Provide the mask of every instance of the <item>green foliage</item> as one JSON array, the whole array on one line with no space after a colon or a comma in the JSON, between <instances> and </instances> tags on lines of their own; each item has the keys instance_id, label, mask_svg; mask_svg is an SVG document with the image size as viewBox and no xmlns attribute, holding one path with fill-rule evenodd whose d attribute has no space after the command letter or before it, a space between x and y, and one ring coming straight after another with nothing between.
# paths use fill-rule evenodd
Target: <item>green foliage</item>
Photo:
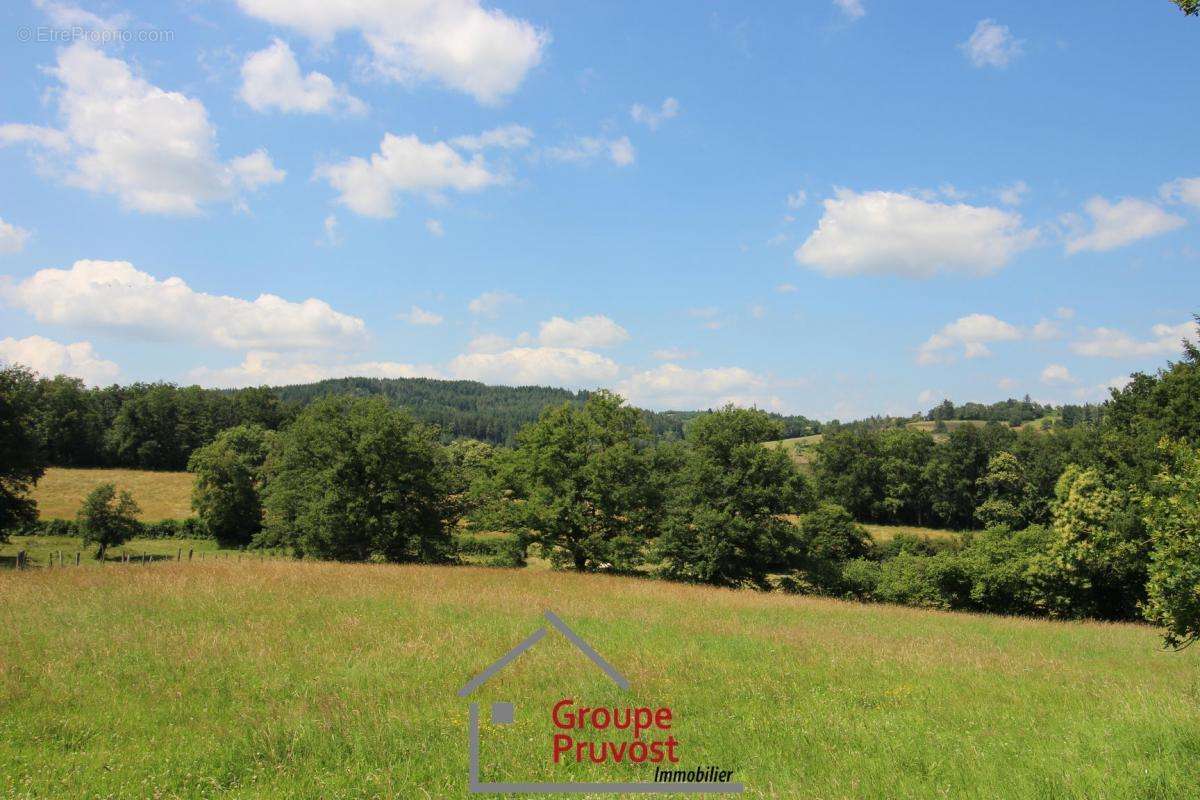
<instances>
[{"instance_id":1,"label":"green foliage","mask_svg":"<svg viewBox=\"0 0 1200 800\"><path fill-rule=\"evenodd\" d=\"M1181 648L1200 638L1200 453L1193 447L1163 444L1170 463L1155 480L1152 493L1145 498L1146 521L1153 546L1144 612L1147 619L1164 627L1166 644Z\"/></svg>"},{"instance_id":2,"label":"green foliage","mask_svg":"<svg viewBox=\"0 0 1200 800\"><path fill-rule=\"evenodd\" d=\"M952 553L942 553L932 556L923 556L902 552L897 556L882 563L873 597L879 601L927 608L946 609L954 608L962 594L962 588L965 582L956 558Z\"/></svg>"},{"instance_id":3,"label":"green foliage","mask_svg":"<svg viewBox=\"0 0 1200 800\"><path fill-rule=\"evenodd\" d=\"M0 368L0 541L6 541L7 533L36 521L36 504L29 496L29 492L44 472L46 464L35 431L36 398L37 390L35 378L29 370L18 366Z\"/></svg>"},{"instance_id":4,"label":"green foliage","mask_svg":"<svg viewBox=\"0 0 1200 800\"><path fill-rule=\"evenodd\" d=\"M301 556L347 561L443 561L451 556L449 481L436 432L415 421L408 413L391 408L382 398L356 399L343 397L321 399L308 406L282 434L267 463L265 501L267 524L255 541L266 546L288 546Z\"/></svg>"},{"instance_id":5,"label":"green foliage","mask_svg":"<svg viewBox=\"0 0 1200 800\"><path fill-rule=\"evenodd\" d=\"M214 441L193 451L188 463L188 470L196 475L192 498L192 505L206 529L224 547L248 545L261 529L263 517L261 498L264 465L274 437L274 433L256 425L246 425L227 429L219 434Z\"/></svg>"},{"instance_id":6,"label":"green foliage","mask_svg":"<svg viewBox=\"0 0 1200 800\"><path fill-rule=\"evenodd\" d=\"M1200 0L1171 0L1187 15L1200 15Z\"/></svg>"},{"instance_id":7,"label":"green foliage","mask_svg":"<svg viewBox=\"0 0 1200 800\"><path fill-rule=\"evenodd\" d=\"M800 562L799 544L794 527L778 515L807 510L799 505L807 494L802 479L789 456L783 450L762 447L759 443L779 438L779 423L763 412L729 407L697 418L687 432L688 449L683 453L678 482L671 499L667 522L658 546L662 573L668 578L728 586L750 585L765 589L769 571L785 571Z\"/></svg>"},{"instance_id":8,"label":"green foliage","mask_svg":"<svg viewBox=\"0 0 1200 800\"><path fill-rule=\"evenodd\" d=\"M1001 452L991 457L985 474L978 482L982 502L975 509L975 518L986 527L1004 527L1015 530L1026 526L1035 515L1036 502L1032 488L1025 476L1024 467L1011 452Z\"/></svg>"},{"instance_id":9,"label":"green foliage","mask_svg":"<svg viewBox=\"0 0 1200 800\"><path fill-rule=\"evenodd\" d=\"M1035 570L1036 561L1049 547L1053 539L1053 532L1043 526L1033 526L1016 532L1003 527L990 529L974 537L955 557L966 591L966 595L958 599L957 607L993 613L1031 615L1040 613L1042 596Z\"/></svg>"},{"instance_id":10,"label":"green foliage","mask_svg":"<svg viewBox=\"0 0 1200 800\"><path fill-rule=\"evenodd\" d=\"M842 565L850 560L864 557L872 551L870 536L843 507L825 502L812 511L802 515L796 524L796 548L798 552L798 567L801 579L822 593L840 594L846 591L842 577Z\"/></svg>"},{"instance_id":11,"label":"green foliage","mask_svg":"<svg viewBox=\"0 0 1200 800\"><path fill-rule=\"evenodd\" d=\"M596 392L580 407L567 403L543 412L538 422L521 431L516 448L497 459L495 491L480 526L511 530L538 547L555 566L570 566L579 571L606 568L627 571L642 563L648 542L659 532L664 508L665 475L651 469L651 457L644 447L650 434L637 410L624 405L620 397L607 392Z\"/></svg>"},{"instance_id":12,"label":"green foliage","mask_svg":"<svg viewBox=\"0 0 1200 800\"><path fill-rule=\"evenodd\" d=\"M153 539L198 539L211 538L211 535L204 523L195 516L183 519L165 519L152 522L142 523L140 532L136 535L140 538Z\"/></svg>"},{"instance_id":13,"label":"green foliage","mask_svg":"<svg viewBox=\"0 0 1200 800\"><path fill-rule=\"evenodd\" d=\"M120 545L139 534L142 527L136 517L140 509L127 490L118 493L113 483L106 483L98 486L85 498L76 518L76 528L84 545L94 544L98 547L95 558L102 560L108 547Z\"/></svg>"},{"instance_id":14,"label":"green foliage","mask_svg":"<svg viewBox=\"0 0 1200 800\"><path fill-rule=\"evenodd\" d=\"M1127 493L1112 487L1096 469L1071 466L1064 472L1057 485L1053 519L1053 542L1034 567L1043 588L1043 604L1046 611L1057 616L1097 616L1105 618L1131 618L1143 599L1148 563L1149 542L1142 522L1133 511Z\"/></svg>"}]
</instances>

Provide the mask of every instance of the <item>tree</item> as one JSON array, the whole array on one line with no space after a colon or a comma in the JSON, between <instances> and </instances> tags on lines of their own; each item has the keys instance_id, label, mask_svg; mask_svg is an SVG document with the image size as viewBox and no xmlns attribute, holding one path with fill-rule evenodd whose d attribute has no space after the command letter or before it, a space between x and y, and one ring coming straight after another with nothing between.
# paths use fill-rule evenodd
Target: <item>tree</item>
<instances>
[{"instance_id":1,"label":"tree","mask_svg":"<svg viewBox=\"0 0 1200 800\"><path fill-rule=\"evenodd\" d=\"M59 466L100 466L103 462L103 429L94 403L94 393L87 389L80 379L60 375L50 379L43 379L38 382L36 425L38 439L48 464Z\"/></svg>"},{"instance_id":2,"label":"tree","mask_svg":"<svg viewBox=\"0 0 1200 800\"><path fill-rule=\"evenodd\" d=\"M885 479L880 451L880 434L858 427L847 427L835 432L826 433L817 447L817 455L814 467L819 495L844 507L857 519L869 521L879 519L884 510Z\"/></svg>"},{"instance_id":3,"label":"tree","mask_svg":"<svg viewBox=\"0 0 1200 800\"><path fill-rule=\"evenodd\" d=\"M925 470L935 446L933 438L929 433L916 429L901 428L887 431L880 436L881 469L883 485L882 507L888 519L894 522L914 522L918 525L923 525L929 515L928 493L925 483Z\"/></svg>"},{"instance_id":4,"label":"tree","mask_svg":"<svg viewBox=\"0 0 1200 800\"><path fill-rule=\"evenodd\" d=\"M1156 479L1152 492L1145 497L1146 522L1153 546L1144 612L1147 619L1165 628L1165 641L1169 646L1181 648L1200 638L1200 452L1193 448L1178 444L1170 445L1163 443L1171 464Z\"/></svg>"},{"instance_id":5,"label":"tree","mask_svg":"<svg viewBox=\"0 0 1200 800\"><path fill-rule=\"evenodd\" d=\"M415 421L408 413L391 408L383 398L328 397L310 404L280 436L278 444L266 463L266 525L256 541L267 546L290 546L298 555L345 561L445 561L451 554L449 483L435 431Z\"/></svg>"},{"instance_id":6,"label":"tree","mask_svg":"<svg viewBox=\"0 0 1200 800\"><path fill-rule=\"evenodd\" d=\"M544 411L538 421L519 432L516 448L500 458L497 473L500 490L491 509L491 524L511 531L540 547L553 564L582 571L606 566L628 571L642 562L648 542L659 534L664 505L662 476L651 469L652 456L646 447L650 432L638 411L625 405L619 396L603 391L592 394L581 408L567 403Z\"/></svg>"},{"instance_id":7,"label":"tree","mask_svg":"<svg viewBox=\"0 0 1200 800\"><path fill-rule=\"evenodd\" d=\"M1200 15L1200 0L1171 0L1187 15Z\"/></svg>"},{"instance_id":8,"label":"tree","mask_svg":"<svg viewBox=\"0 0 1200 800\"><path fill-rule=\"evenodd\" d=\"M1127 493L1111 486L1098 470L1071 465L1062 475L1056 488L1056 500L1053 512L1053 540L1047 554L1035 565L1041 579L1045 609L1056 616L1093 616L1111 619L1129 619L1135 617L1145 593L1148 563L1149 543L1143 523L1132 509Z\"/></svg>"},{"instance_id":9,"label":"tree","mask_svg":"<svg viewBox=\"0 0 1200 800\"><path fill-rule=\"evenodd\" d=\"M208 531L223 546L246 546L261 529L263 514L261 495L263 479L263 467L275 434L257 425L243 425L224 430L209 444L194 450L188 462L188 470L196 474L192 497L192 506Z\"/></svg>"},{"instance_id":10,"label":"tree","mask_svg":"<svg viewBox=\"0 0 1200 800\"><path fill-rule=\"evenodd\" d=\"M118 494L113 483L103 483L92 490L85 499L77 514L77 529L84 545L96 544L98 548L94 558L102 560L108 548L120 545L137 535L140 530L140 524L137 519L140 509L128 491L123 490Z\"/></svg>"},{"instance_id":11,"label":"tree","mask_svg":"<svg viewBox=\"0 0 1200 800\"><path fill-rule=\"evenodd\" d=\"M37 386L33 373L20 365L0 369L0 541L5 541L8 531L35 522L37 517L36 503L28 494L43 474L46 464L35 431Z\"/></svg>"},{"instance_id":12,"label":"tree","mask_svg":"<svg viewBox=\"0 0 1200 800\"><path fill-rule=\"evenodd\" d=\"M1014 530L1022 528L1032 520L1032 488L1025 477L1023 465L1011 452L999 452L989 460L986 474L978 480L982 501L975 511L975 517L985 527L1004 527Z\"/></svg>"},{"instance_id":13,"label":"tree","mask_svg":"<svg viewBox=\"0 0 1200 800\"><path fill-rule=\"evenodd\" d=\"M763 412L729 407L697 418L687 433L688 448L671 501L667 521L657 549L663 562L662 573L669 578L727 586L749 585L765 589L769 572L790 570L800 562L799 543L794 526L781 515L809 510L800 506L802 480L791 458L781 449L763 447L760 443L778 438L778 423Z\"/></svg>"}]
</instances>

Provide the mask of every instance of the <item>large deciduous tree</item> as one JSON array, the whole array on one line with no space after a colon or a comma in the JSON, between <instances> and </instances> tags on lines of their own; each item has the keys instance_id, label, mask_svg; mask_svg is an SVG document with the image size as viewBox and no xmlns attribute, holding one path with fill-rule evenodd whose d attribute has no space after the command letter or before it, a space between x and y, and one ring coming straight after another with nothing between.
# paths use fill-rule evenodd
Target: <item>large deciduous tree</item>
<instances>
[{"instance_id":1,"label":"large deciduous tree","mask_svg":"<svg viewBox=\"0 0 1200 800\"><path fill-rule=\"evenodd\" d=\"M263 514L261 496L264 466L274 434L257 425L245 425L225 429L210 443L193 451L188 463L188 470L196 475L192 496L192 506L210 534L224 546L246 546L261 529Z\"/></svg>"},{"instance_id":2,"label":"large deciduous tree","mask_svg":"<svg viewBox=\"0 0 1200 800\"><path fill-rule=\"evenodd\" d=\"M1165 639L1169 646L1182 647L1200 638L1200 452L1184 445L1164 445L1169 457L1169 465L1156 479L1152 491L1145 499L1147 524L1152 544L1145 617L1165 628Z\"/></svg>"},{"instance_id":3,"label":"large deciduous tree","mask_svg":"<svg viewBox=\"0 0 1200 800\"><path fill-rule=\"evenodd\" d=\"M580 571L599 568L632 569L642 562L648 542L658 534L663 510L664 475L652 468L653 456L647 449L650 432L638 411L625 405L620 396L602 391L592 394L582 407L565 404L545 410L537 422L520 431L515 449L501 457L496 471L498 492L486 518L493 524L512 531L540 549L557 566L569 566Z\"/></svg>"},{"instance_id":4,"label":"large deciduous tree","mask_svg":"<svg viewBox=\"0 0 1200 800\"><path fill-rule=\"evenodd\" d=\"M696 419L687 432L688 449L681 468L678 486L671 500L669 517L658 547L663 574L674 579L721 585L766 587L769 572L785 572L798 564L802 556L795 526L781 515L806 511L802 498L809 497L794 463L783 449L763 447L761 443L780 437L780 424L762 411L728 407Z\"/></svg>"},{"instance_id":5,"label":"large deciduous tree","mask_svg":"<svg viewBox=\"0 0 1200 800\"><path fill-rule=\"evenodd\" d=\"M20 366L13 366L0 369L0 542L12 530L36 521L36 503L28 494L44 472L45 460L35 432L37 387L36 379L30 371Z\"/></svg>"},{"instance_id":6,"label":"large deciduous tree","mask_svg":"<svg viewBox=\"0 0 1200 800\"><path fill-rule=\"evenodd\" d=\"M84 545L95 544L98 548L94 558L102 560L108 548L120 545L137 535L141 528L136 516L141 510L128 491L123 490L118 493L113 483L103 483L92 490L81 505L77 515L77 528Z\"/></svg>"},{"instance_id":7,"label":"large deciduous tree","mask_svg":"<svg viewBox=\"0 0 1200 800\"><path fill-rule=\"evenodd\" d=\"M336 397L318 400L307 407L280 436L278 447L267 462L265 500L266 526L257 541L268 546L290 546L298 555L345 561L443 561L451 556L452 542L449 527L449 485L444 458L434 430L420 424L404 411L391 408L385 400Z\"/></svg>"}]
</instances>

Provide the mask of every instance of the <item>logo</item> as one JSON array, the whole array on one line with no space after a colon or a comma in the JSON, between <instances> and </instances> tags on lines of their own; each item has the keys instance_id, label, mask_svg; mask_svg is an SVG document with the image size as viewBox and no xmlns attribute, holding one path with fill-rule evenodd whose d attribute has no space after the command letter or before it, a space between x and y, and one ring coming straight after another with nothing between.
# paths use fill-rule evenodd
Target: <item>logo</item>
<instances>
[{"instance_id":1,"label":"logo","mask_svg":"<svg viewBox=\"0 0 1200 800\"><path fill-rule=\"evenodd\" d=\"M712 767L679 768L680 743L673 734L674 712L670 707L592 708L569 697L554 703L549 714L553 729L549 742L549 755L552 763L574 762L643 764L654 766L654 780L638 782L480 782L480 708L477 702L469 703L469 792L476 793L674 793L735 794L745 791L743 783L727 781L733 772ZM629 681L556 615L546 610L544 619L579 650L622 690L630 690ZM457 694L464 699L544 638L550 631L542 626L468 682ZM515 714L514 703L494 702L490 709L491 723L499 725L513 724ZM623 741L592 741L586 738L588 731L615 732L626 737Z\"/></svg>"}]
</instances>

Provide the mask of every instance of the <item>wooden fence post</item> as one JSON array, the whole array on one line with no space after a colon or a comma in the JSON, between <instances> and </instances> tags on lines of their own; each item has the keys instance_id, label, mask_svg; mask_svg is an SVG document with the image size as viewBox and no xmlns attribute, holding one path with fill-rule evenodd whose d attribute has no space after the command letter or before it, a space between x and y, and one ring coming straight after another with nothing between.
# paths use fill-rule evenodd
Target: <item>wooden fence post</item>
<instances>
[{"instance_id":1,"label":"wooden fence post","mask_svg":"<svg viewBox=\"0 0 1200 800\"><path fill-rule=\"evenodd\" d=\"M192 559L193 557L193 549L189 547L189 563Z\"/></svg>"},{"instance_id":2,"label":"wooden fence post","mask_svg":"<svg viewBox=\"0 0 1200 800\"><path fill-rule=\"evenodd\" d=\"M21 550L17 552L16 561L16 565L17 569L23 569L25 565L25 550Z\"/></svg>"},{"instance_id":3,"label":"wooden fence post","mask_svg":"<svg viewBox=\"0 0 1200 800\"><path fill-rule=\"evenodd\" d=\"M177 562L180 562L182 559L182 548L179 548L177 552Z\"/></svg>"},{"instance_id":4,"label":"wooden fence post","mask_svg":"<svg viewBox=\"0 0 1200 800\"><path fill-rule=\"evenodd\" d=\"M80 566L81 553L78 550L76 556L75 561L75 566Z\"/></svg>"}]
</instances>

